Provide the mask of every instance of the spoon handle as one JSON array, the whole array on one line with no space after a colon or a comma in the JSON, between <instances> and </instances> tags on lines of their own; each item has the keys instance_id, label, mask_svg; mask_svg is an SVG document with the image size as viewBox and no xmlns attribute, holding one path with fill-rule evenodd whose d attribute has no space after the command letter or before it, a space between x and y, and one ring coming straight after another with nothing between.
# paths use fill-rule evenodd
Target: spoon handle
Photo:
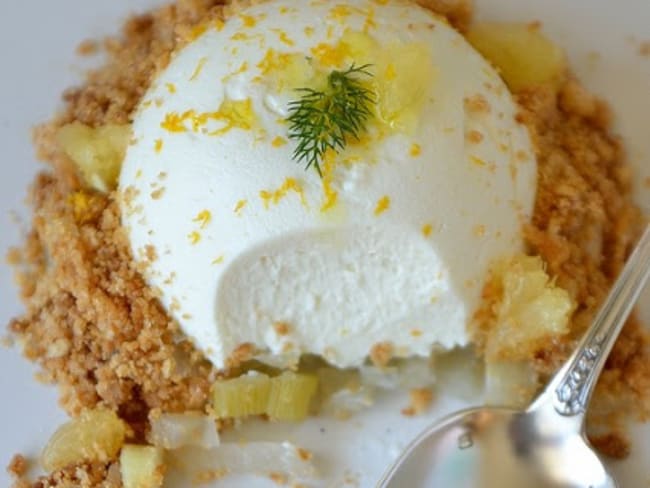
<instances>
[{"instance_id":1,"label":"spoon handle","mask_svg":"<svg viewBox=\"0 0 650 488\"><path fill-rule=\"evenodd\" d=\"M606 360L638 298L650 275L650 226L648 226L628 260L592 325L583 338L576 350L567 362L556 374L540 398L552 395L553 406L560 415L571 417L584 414Z\"/></svg>"}]
</instances>

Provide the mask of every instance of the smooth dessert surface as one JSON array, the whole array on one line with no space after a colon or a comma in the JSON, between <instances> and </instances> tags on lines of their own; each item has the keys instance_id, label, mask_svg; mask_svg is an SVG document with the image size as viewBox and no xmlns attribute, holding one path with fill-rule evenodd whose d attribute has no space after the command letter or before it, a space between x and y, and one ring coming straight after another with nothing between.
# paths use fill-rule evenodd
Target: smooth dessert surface
<instances>
[{"instance_id":1,"label":"smooth dessert surface","mask_svg":"<svg viewBox=\"0 0 650 488\"><path fill-rule=\"evenodd\" d=\"M536 163L526 126L516 121L517 105L494 69L446 22L414 4L359 1L345 3L288 1L261 3L213 27L178 53L145 96L133 124L134 143L128 148L119 184L124 194L123 215L135 258L146 261L154 254L145 274L150 283L161 290L163 304L211 361L219 368L245 343L274 355L276 364L296 362L302 353L316 353L339 367L359 366L377 344L391 343L395 357L429 356L434 344L447 349L468 344L467 325L477 309L488 270L495 261L523 251L522 225L530 219L536 190ZM352 66L367 66L367 75L361 77L377 100L368 130L339 154L329 153L319 173L292 159L297 142L288 137L288 106L302 88L318 88L333 69L344 71Z\"/></svg>"}]
</instances>

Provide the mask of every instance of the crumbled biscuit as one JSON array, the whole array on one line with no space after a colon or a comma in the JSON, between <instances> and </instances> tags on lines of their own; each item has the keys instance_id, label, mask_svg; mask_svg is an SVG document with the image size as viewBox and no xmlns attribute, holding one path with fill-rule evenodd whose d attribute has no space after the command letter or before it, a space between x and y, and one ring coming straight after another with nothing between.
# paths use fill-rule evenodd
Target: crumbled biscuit
<instances>
[{"instance_id":1,"label":"crumbled biscuit","mask_svg":"<svg viewBox=\"0 0 650 488\"><path fill-rule=\"evenodd\" d=\"M394 352L394 348L392 343L388 342L381 342L372 346L369 355L370 359L374 365L378 367L382 367L386 366L393 357Z\"/></svg>"}]
</instances>

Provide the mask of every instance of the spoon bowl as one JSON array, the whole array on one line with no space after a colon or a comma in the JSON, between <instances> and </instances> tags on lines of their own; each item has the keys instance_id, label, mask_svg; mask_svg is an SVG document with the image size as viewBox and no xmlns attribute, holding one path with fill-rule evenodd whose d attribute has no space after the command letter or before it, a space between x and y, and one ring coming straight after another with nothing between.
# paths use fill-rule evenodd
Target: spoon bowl
<instances>
[{"instance_id":1,"label":"spoon bowl","mask_svg":"<svg viewBox=\"0 0 650 488\"><path fill-rule=\"evenodd\" d=\"M598 488L612 488L617 486L582 435L559 435L556 429L546 429L542 413L529 411L523 412L507 408L493 407L470 409L453 414L420 435L403 454L396 465L397 469L386 474L390 481L389 487L442 487L469 488L481 487L492 488L575 488L589 487Z\"/></svg>"},{"instance_id":2,"label":"spoon bowl","mask_svg":"<svg viewBox=\"0 0 650 488\"><path fill-rule=\"evenodd\" d=\"M486 488L616 488L616 483L586 439L585 428L585 413L599 376L611 349L650 275L650 225L631 255L600 311L573 354L554 376L536 400L525 411L496 407L482 407L455 413L424 431L407 448L379 482L378 488L429 487Z\"/></svg>"}]
</instances>

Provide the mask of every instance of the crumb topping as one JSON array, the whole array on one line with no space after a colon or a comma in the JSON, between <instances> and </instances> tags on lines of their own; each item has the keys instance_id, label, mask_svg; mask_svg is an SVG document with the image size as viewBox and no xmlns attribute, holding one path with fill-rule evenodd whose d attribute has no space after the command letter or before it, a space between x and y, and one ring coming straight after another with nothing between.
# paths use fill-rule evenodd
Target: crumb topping
<instances>
[{"instance_id":1,"label":"crumb topping","mask_svg":"<svg viewBox=\"0 0 650 488\"><path fill-rule=\"evenodd\" d=\"M374 345L371 349L369 356L372 363L376 366L381 367L385 367L390 361L393 357L394 353L394 347L392 343L388 342L381 342Z\"/></svg>"}]
</instances>

